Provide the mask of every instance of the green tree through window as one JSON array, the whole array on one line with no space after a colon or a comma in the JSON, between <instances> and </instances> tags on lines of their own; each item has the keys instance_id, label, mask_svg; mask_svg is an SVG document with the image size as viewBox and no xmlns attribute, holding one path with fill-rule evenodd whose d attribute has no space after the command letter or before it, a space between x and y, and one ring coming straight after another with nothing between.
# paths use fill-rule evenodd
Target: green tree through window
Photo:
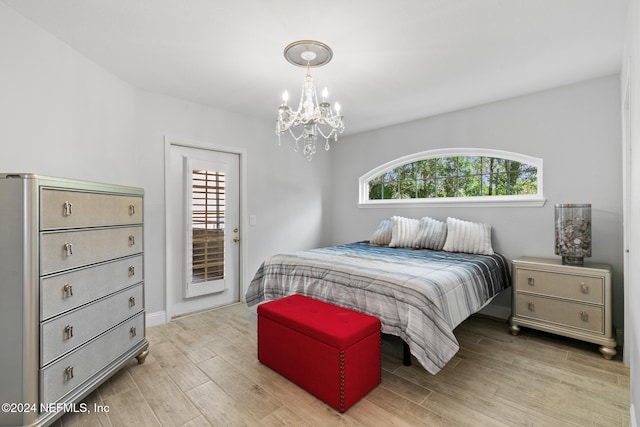
<instances>
[{"instance_id":1,"label":"green tree through window","mask_svg":"<svg viewBox=\"0 0 640 427\"><path fill-rule=\"evenodd\" d=\"M459 155L443 155L430 157L431 152L425 152L423 157L417 156L408 156L413 160L403 163L396 161L384 166L392 165L378 172L379 167L364 177L365 189L369 191L365 201L401 200L459 198L489 198L493 196L540 196L541 160L533 158L531 162L521 161L528 156L515 155L511 158L494 155L469 155L470 149L461 149ZM480 150L491 154L492 150ZM441 150L449 152L453 150ZM502 154L506 152L495 152Z\"/></svg>"}]
</instances>

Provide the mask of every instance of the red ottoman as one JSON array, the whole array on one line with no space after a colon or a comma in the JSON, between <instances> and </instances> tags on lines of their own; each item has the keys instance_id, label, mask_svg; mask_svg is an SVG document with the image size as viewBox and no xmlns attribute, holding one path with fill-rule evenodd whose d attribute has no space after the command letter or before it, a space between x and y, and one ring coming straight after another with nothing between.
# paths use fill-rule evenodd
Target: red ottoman
<instances>
[{"instance_id":1,"label":"red ottoman","mask_svg":"<svg viewBox=\"0 0 640 427\"><path fill-rule=\"evenodd\" d=\"M380 322L377 318L300 295L292 295L277 300L264 303L258 306L258 359L263 363L337 410L343 413L381 382L380 348Z\"/></svg>"}]
</instances>

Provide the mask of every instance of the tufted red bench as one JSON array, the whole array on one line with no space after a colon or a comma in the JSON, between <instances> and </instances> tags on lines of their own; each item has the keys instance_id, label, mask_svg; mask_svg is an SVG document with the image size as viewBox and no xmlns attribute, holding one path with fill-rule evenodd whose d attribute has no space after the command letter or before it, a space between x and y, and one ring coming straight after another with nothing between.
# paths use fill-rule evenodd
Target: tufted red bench
<instances>
[{"instance_id":1,"label":"tufted red bench","mask_svg":"<svg viewBox=\"0 0 640 427\"><path fill-rule=\"evenodd\" d=\"M258 359L263 363L337 410L343 413L381 382L380 349L380 322L377 318L300 295L293 295L258 305Z\"/></svg>"}]
</instances>

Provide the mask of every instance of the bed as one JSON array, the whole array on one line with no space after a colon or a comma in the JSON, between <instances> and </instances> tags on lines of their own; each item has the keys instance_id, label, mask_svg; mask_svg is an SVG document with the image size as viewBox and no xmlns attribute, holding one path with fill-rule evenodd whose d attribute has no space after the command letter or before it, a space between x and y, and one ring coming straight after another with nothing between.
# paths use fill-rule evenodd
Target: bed
<instances>
[{"instance_id":1,"label":"bed","mask_svg":"<svg viewBox=\"0 0 640 427\"><path fill-rule=\"evenodd\" d=\"M276 255L264 261L256 273L246 293L246 302L250 306L296 293L376 316L382 321L382 332L400 337L423 367L434 375L458 352L459 348L453 329L470 315L478 311L500 292L510 286L510 270L508 261L501 254L481 255L431 250L402 248L375 245L365 241L336 246Z\"/></svg>"}]
</instances>

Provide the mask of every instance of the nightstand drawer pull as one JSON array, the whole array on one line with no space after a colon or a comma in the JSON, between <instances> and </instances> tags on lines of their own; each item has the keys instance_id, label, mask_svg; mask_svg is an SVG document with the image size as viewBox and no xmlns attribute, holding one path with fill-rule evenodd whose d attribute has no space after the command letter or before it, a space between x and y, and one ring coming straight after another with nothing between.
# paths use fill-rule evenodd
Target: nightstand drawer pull
<instances>
[{"instance_id":1,"label":"nightstand drawer pull","mask_svg":"<svg viewBox=\"0 0 640 427\"><path fill-rule=\"evenodd\" d=\"M65 201L63 205L63 216L71 216L72 214L72 203Z\"/></svg>"},{"instance_id":2,"label":"nightstand drawer pull","mask_svg":"<svg viewBox=\"0 0 640 427\"><path fill-rule=\"evenodd\" d=\"M131 216L135 215L135 205L131 204L130 206L129 204L129 215Z\"/></svg>"},{"instance_id":3,"label":"nightstand drawer pull","mask_svg":"<svg viewBox=\"0 0 640 427\"><path fill-rule=\"evenodd\" d=\"M135 306L136 302L135 303L135 298L134 296L130 296L129 301L129 306L130 308Z\"/></svg>"},{"instance_id":4,"label":"nightstand drawer pull","mask_svg":"<svg viewBox=\"0 0 640 427\"><path fill-rule=\"evenodd\" d=\"M535 304L532 302L528 302L527 305L528 310L533 311L535 311Z\"/></svg>"},{"instance_id":5,"label":"nightstand drawer pull","mask_svg":"<svg viewBox=\"0 0 640 427\"><path fill-rule=\"evenodd\" d=\"M530 276L529 276L527 280L527 284L531 286L534 286L535 284L535 278Z\"/></svg>"},{"instance_id":6,"label":"nightstand drawer pull","mask_svg":"<svg viewBox=\"0 0 640 427\"><path fill-rule=\"evenodd\" d=\"M137 335L136 328L135 326L132 326L129 331L129 334L130 338L134 338Z\"/></svg>"},{"instance_id":7,"label":"nightstand drawer pull","mask_svg":"<svg viewBox=\"0 0 640 427\"><path fill-rule=\"evenodd\" d=\"M589 286L583 282L582 284L581 282L581 292L584 294L589 294Z\"/></svg>"},{"instance_id":8,"label":"nightstand drawer pull","mask_svg":"<svg viewBox=\"0 0 640 427\"><path fill-rule=\"evenodd\" d=\"M580 312L580 317L582 321L587 322L589 321L589 314L587 312L583 311Z\"/></svg>"}]
</instances>

